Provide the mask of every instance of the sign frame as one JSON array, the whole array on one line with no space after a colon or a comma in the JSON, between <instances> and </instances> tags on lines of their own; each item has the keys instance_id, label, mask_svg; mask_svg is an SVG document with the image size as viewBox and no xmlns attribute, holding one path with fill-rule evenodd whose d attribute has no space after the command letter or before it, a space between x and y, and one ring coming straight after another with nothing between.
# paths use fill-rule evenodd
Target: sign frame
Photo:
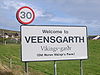
<instances>
[{"instance_id":1,"label":"sign frame","mask_svg":"<svg viewBox=\"0 0 100 75\"><path fill-rule=\"evenodd\" d=\"M35 13L32 8L31 8L27 6L22 6L24 7L19 8L16 14L16 17L19 23L20 22L22 24L27 25L25 24L30 24L32 22L33 22L33 21L35 18ZM22 9L26 8L32 11L33 17L31 20L32 21L27 22L22 21L19 17L19 13Z\"/></svg>"},{"instance_id":2,"label":"sign frame","mask_svg":"<svg viewBox=\"0 0 100 75\"><path fill-rule=\"evenodd\" d=\"M23 61L22 58L22 37L21 38L21 50L20 48L21 56L21 61L24 62L32 62L45 61L59 61L72 60L87 60L89 58L88 54L89 56L88 47L88 37L87 39L88 34L87 30L87 26L79 26L67 25L28 25L29 26L40 26L38 27L43 26L49 27L47 26L52 27L86 27L86 36L87 48L87 58L85 59L66 59L68 58L64 59L54 60L42 60L30 61ZM23 25L21 25L20 28L21 33L20 36L22 36L22 30L22 28L21 30L22 26L26 26L27 28L27 25Z\"/></svg>"}]
</instances>

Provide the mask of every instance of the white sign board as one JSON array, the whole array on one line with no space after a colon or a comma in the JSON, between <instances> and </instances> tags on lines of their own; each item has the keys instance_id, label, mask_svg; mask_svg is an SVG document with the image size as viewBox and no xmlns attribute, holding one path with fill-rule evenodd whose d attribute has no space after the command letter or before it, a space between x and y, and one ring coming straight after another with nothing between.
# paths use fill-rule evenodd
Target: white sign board
<instances>
[{"instance_id":1,"label":"white sign board","mask_svg":"<svg viewBox=\"0 0 100 75\"><path fill-rule=\"evenodd\" d=\"M21 26L21 37L22 51L21 49L22 53L22 61L42 61L59 60L71 60L82 59L86 59L88 58L87 47L87 28L85 26L81 27L75 27L59 26L23 26L25 25Z\"/></svg>"}]
</instances>

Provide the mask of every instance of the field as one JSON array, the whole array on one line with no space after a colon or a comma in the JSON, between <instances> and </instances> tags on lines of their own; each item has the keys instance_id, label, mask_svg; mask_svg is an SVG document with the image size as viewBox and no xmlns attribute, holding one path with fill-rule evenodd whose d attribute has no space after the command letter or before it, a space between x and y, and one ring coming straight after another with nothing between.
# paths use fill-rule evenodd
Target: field
<instances>
[{"instance_id":1,"label":"field","mask_svg":"<svg viewBox=\"0 0 100 75\"><path fill-rule=\"evenodd\" d=\"M88 45L89 59L87 60L83 60L83 63L84 75L100 75L100 40L90 40L88 41ZM24 67L24 63L21 62L20 57L20 45L18 44L8 44L6 45L0 45L0 61L4 64L9 66L9 61L11 57L12 61L12 64L13 62L12 69L14 69L19 70L15 68L18 67ZM79 60L75 60L71 61L71 60L69 61L57 61L57 71L58 75L80 75L80 63L79 65L80 61ZM54 62L52 61L48 62L29 62L29 69L30 73L31 71L35 71L32 73L36 73L32 75L54 75L53 72L54 72L53 67L54 69ZM23 68L18 69L22 71L23 71Z\"/></svg>"}]
</instances>

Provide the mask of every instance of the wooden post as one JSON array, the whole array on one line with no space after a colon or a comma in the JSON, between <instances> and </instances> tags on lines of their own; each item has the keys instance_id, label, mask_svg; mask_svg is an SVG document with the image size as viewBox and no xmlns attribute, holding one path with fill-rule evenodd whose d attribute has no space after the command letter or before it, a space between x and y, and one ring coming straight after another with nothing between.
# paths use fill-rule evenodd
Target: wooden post
<instances>
[{"instance_id":1,"label":"wooden post","mask_svg":"<svg viewBox=\"0 0 100 75\"><path fill-rule=\"evenodd\" d=\"M5 40L4 42L6 46L7 42L7 41Z\"/></svg>"},{"instance_id":2,"label":"wooden post","mask_svg":"<svg viewBox=\"0 0 100 75\"><path fill-rule=\"evenodd\" d=\"M9 66L12 70L12 58L10 58L9 61Z\"/></svg>"},{"instance_id":3,"label":"wooden post","mask_svg":"<svg viewBox=\"0 0 100 75\"><path fill-rule=\"evenodd\" d=\"M4 45L4 29L2 32L2 39L3 37L2 41Z\"/></svg>"}]
</instances>

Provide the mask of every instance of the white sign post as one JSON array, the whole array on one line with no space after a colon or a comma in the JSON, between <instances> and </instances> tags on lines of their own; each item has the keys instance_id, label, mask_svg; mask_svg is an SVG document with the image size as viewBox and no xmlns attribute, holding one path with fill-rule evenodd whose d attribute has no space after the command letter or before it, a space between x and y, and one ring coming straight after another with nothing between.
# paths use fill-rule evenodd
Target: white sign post
<instances>
[{"instance_id":1,"label":"white sign post","mask_svg":"<svg viewBox=\"0 0 100 75\"><path fill-rule=\"evenodd\" d=\"M86 59L88 58L87 47L87 31L86 27L75 27L59 26L21 26L21 36L22 52L21 50L22 54L22 61L26 62L27 61L50 61L55 60L53 61L60 60L79 60Z\"/></svg>"}]
</instances>

